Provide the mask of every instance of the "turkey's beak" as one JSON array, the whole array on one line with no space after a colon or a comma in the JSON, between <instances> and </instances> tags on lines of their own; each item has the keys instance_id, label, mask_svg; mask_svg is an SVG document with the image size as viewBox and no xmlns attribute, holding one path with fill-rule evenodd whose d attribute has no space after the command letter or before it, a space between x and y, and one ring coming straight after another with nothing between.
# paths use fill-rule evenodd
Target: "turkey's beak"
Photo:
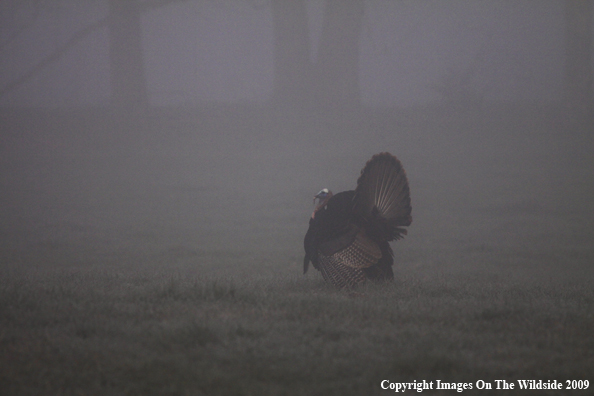
<instances>
[{"instance_id":1,"label":"turkey's beak","mask_svg":"<svg viewBox=\"0 0 594 396\"><path fill-rule=\"evenodd\" d=\"M327 193L323 192L321 192L319 193L313 197L313 204L316 205L316 199L320 200L318 204L321 204L324 199L326 199L327 195Z\"/></svg>"},{"instance_id":2,"label":"turkey's beak","mask_svg":"<svg viewBox=\"0 0 594 396\"><path fill-rule=\"evenodd\" d=\"M313 203L315 206L316 202L316 199L320 199L320 194L318 194L314 196L313 199Z\"/></svg>"}]
</instances>

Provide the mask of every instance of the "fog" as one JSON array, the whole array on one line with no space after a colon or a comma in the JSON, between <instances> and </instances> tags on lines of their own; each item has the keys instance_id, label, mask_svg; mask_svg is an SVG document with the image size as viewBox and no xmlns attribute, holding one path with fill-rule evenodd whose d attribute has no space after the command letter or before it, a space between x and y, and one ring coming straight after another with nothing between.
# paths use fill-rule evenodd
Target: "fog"
<instances>
[{"instance_id":1,"label":"fog","mask_svg":"<svg viewBox=\"0 0 594 396\"><path fill-rule=\"evenodd\" d=\"M344 56L356 69L362 104L370 106L406 106L444 99L457 95L473 95L484 101L554 102L564 98L564 82L566 15L564 1L514 2L429 1L425 2L368 1L339 5L322 1L296 1L283 6L282 2L227 1L138 1L135 10L119 10L115 2L3 2L1 11L2 25L2 95L0 103L5 106L72 106L109 104L113 89L110 85L110 68L118 67L117 50L109 41L118 35L116 16L129 13L128 35L132 35L137 22L142 63L127 65L144 76L150 105L196 106L204 102L238 102L267 103L275 88L275 74L283 78L283 59L301 62L298 66L323 69L324 79L333 79L333 74L341 72L332 63ZM135 39L130 39L121 46L132 53ZM307 71L299 71L295 64L294 80ZM131 63L136 61L129 52L127 60ZM15 87L11 86L21 78L26 79ZM288 82L276 82L280 88Z\"/></svg>"},{"instance_id":2,"label":"fog","mask_svg":"<svg viewBox=\"0 0 594 396\"><path fill-rule=\"evenodd\" d=\"M412 193L413 221L406 240L394 244L396 276L414 274L419 277L464 273L487 278L591 280L594 255L593 67L593 8L590 1L264 1L5 1L0 3L0 205L1 259L4 272L45 268L166 269L235 276L272 273L300 275L303 239L312 207L312 195L325 186L336 192L354 188L361 168L374 153L388 151L400 158L407 172Z\"/></svg>"}]
</instances>

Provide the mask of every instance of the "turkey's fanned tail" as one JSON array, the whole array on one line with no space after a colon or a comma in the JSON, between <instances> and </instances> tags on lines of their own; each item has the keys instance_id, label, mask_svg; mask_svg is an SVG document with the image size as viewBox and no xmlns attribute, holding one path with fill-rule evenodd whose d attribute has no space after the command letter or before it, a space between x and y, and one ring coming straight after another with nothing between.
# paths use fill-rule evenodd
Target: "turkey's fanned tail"
<instances>
[{"instance_id":1,"label":"turkey's fanned tail","mask_svg":"<svg viewBox=\"0 0 594 396\"><path fill-rule=\"evenodd\" d=\"M364 167L358 180L355 192L355 210L358 215L376 228L381 229L381 233L390 240L400 239L407 231L397 227L410 225L412 221L411 211L412 212L409 188L407 177L400 161L390 153L384 152L373 156Z\"/></svg>"}]
</instances>

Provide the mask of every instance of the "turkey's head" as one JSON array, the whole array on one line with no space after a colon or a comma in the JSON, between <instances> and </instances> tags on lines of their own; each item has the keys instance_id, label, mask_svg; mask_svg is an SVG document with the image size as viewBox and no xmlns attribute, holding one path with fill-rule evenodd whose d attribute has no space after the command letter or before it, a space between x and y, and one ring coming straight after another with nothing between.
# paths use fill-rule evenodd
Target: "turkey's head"
<instances>
[{"instance_id":1,"label":"turkey's head","mask_svg":"<svg viewBox=\"0 0 594 396\"><path fill-rule=\"evenodd\" d=\"M326 188L325 188L321 190L314 196L313 200L315 207L311 217L314 218L317 211L321 209L326 206L326 205L332 196L332 191ZM317 205L316 203L316 198L318 201Z\"/></svg>"}]
</instances>

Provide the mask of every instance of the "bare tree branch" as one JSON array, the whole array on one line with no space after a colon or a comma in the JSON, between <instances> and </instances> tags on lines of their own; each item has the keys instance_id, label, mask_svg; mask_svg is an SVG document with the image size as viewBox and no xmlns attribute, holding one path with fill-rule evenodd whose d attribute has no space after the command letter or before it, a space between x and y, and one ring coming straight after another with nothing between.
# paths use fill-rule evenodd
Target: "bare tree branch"
<instances>
[{"instance_id":1,"label":"bare tree branch","mask_svg":"<svg viewBox=\"0 0 594 396\"><path fill-rule=\"evenodd\" d=\"M15 80L0 89L0 97L1 97L25 84L30 79L37 74L64 55L70 49L94 31L108 25L111 16L107 16L88 26L77 31L63 44L50 54L37 63L33 68ZM139 12L145 12L174 3L185 2L189 0L148 0L139 5Z\"/></svg>"},{"instance_id":2,"label":"bare tree branch","mask_svg":"<svg viewBox=\"0 0 594 396\"><path fill-rule=\"evenodd\" d=\"M109 17L104 17L98 21L74 33L69 40L60 46L54 51L39 62L31 69L14 81L3 87L0 91L0 97L16 89L24 84L31 78L52 63L61 57L71 48L81 41L92 32L107 25Z\"/></svg>"}]
</instances>

